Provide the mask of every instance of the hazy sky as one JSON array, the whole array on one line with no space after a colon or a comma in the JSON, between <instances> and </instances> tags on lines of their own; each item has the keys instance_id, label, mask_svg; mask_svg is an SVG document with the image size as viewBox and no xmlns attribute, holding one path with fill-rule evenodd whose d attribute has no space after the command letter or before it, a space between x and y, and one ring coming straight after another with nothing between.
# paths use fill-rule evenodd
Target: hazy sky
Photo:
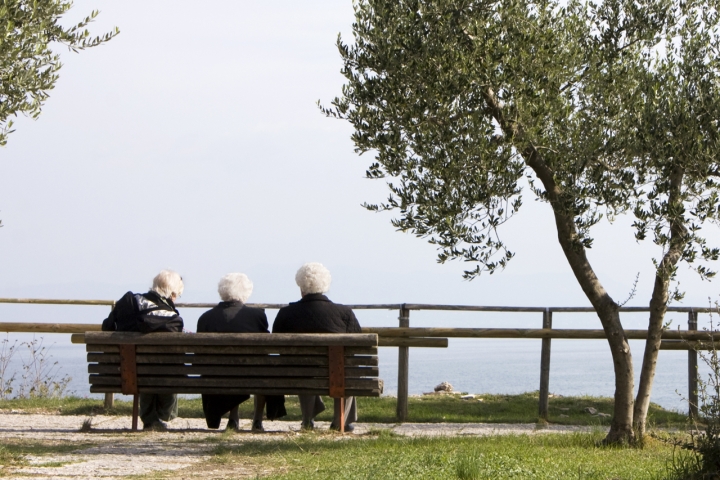
<instances>
[{"instance_id":1,"label":"hazy sky","mask_svg":"<svg viewBox=\"0 0 720 480\"><path fill-rule=\"evenodd\" d=\"M66 19L69 24L97 7L102 12L91 30L98 35L117 25L122 33L108 44L79 54L62 51L64 67L38 122L21 117L0 155L0 262L0 296L18 296L115 299L127 290L144 291L160 268L179 270L187 283L183 301L215 301L217 279L228 271L245 271L256 284L251 302L283 302L296 300L299 295L293 279L295 270L306 261L322 261L333 273L332 299L347 303L415 302L496 305L588 305L557 244L549 206L535 201L527 190L523 210L501 232L516 257L505 271L470 282L461 279L462 263L436 265L434 248L423 240L394 231L387 215L370 213L359 206L365 201L381 201L388 195L383 182L363 179L372 156L354 154L349 123L323 118L314 102L328 103L342 90L341 62L334 43L339 32L349 41L353 14L351 0L314 1L106 2L78 0ZM637 272L641 272L638 294L630 305L647 305L653 280L652 256L661 254L651 241L637 246L626 218L598 227L591 259L601 279L617 301L626 298ZM700 282L682 266L680 286L689 292L684 305L707 305L707 297L716 297L717 283ZM719 238L714 227L707 227L714 241Z\"/></svg>"}]
</instances>

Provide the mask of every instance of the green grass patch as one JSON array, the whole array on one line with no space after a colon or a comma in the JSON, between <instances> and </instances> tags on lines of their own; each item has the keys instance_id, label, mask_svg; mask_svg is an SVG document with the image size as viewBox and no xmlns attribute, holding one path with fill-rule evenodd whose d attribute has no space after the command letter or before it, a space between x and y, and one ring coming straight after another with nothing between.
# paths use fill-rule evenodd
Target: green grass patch
<instances>
[{"instance_id":1,"label":"green grass patch","mask_svg":"<svg viewBox=\"0 0 720 480\"><path fill-rule=\"evenodd\" d=\"M219 468L231 471L234 462L252 463L259 476L281 479L408 479L413 478L474 480L479 479L608 479L659 480L665 476L668 462L672 459L673 448L662 442L651 441L642 449L599 447L603 434L599 432L594 434L581 434L477 437L471 438L404 438L381 434L360 439L347 439L337 435L307 434L289 440L273 441L249 441L241 443L222 443L216 447L214 458L208 462L207 468Z\"/></svg>"},{"instance_id":2,"label":"green grass patch","mask_svg":"<svg viewBox=\"0 0 720 480\"><path fill-rule=\"evenodd\" d=\"M517 395L482 394L471 400L461 400L458 395L410 397L409 402L409 422L426 423L534 423L538 421L538 395L536 391ZM18 410L88 416L98 414L130 416L133 404L128 401L116 401L113 409L105 411L102 400L74 397L65 397L58 399L17 399L0 401L0 409L7 410L13 409ZM602 413L613 415L613 398L583 396L579 397L554 397L549 400L549 423L576 425L609 425L611 418L589 415L584 408L591 407ZM396 399L392 397L368 398L358 398L360 422L377 423L395 423ZM651 404L648 417L650 426L665 427L680 427L686 425L687 415L666 410L655 404ZM180 398L178 415L182 418L203 418L201 402L199 398ZM297 396L286 396L288 415L284 420L300 421L301 417ZM240 408L241 418L249 419L252 415L252 401L246 401ZM324 398L329 408L317 418L321 421L331 421L332 399Z\"/></svg>"}]
</instances>

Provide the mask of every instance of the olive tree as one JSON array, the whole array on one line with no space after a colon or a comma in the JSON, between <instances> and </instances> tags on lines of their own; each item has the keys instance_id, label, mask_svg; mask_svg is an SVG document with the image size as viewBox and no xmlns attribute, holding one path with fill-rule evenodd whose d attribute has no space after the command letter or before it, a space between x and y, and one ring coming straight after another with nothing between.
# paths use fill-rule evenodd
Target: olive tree
<instances>
[{"instance_id":1,"label":"olive tree","mask_svg":"<svg viewBox=\"0 0 720 480\"><path fill-rule=\"evenodd\" d=\"M720 253L717 248L711 248L700 234L704 222L718 223L718 186L720 150L720 63L718 59L720 48L718 6L716 2L694 2L679 3L674 10L675 23L668 28L667 41L660 45L663 55L648 56L644 65L645 78L633 94L642 100L639 110L625 110L627 130L627 152L635 157L637 187L640 191L633 208L637 239L642 240L651 232L654 243L662 247L663 255L655 261L656 274L650 303L649 333L645 348L639 386L634 411L635 430L643 434L646 419L667 304L677 292L669 293L670 281L675 277L679 261L696 264L695 268L702 278L714 277L715 272L696 259L717 260Z\"/></svg>"},{"instance_id":2,"label":"olive tree","mask_svg":"<svg viewBox=\"0 0 720 480\"><path fill-rule=\"evenodd\" d=\"M338 41L346 84L330 108L321 108L326 115L348 120L354 127L353 140L359 153L372 152L376 155L366 173L369 178L386 178L391 194L385 202L365 205L372 211L398 210L392 225L437 245L439 262L456 259L476 263L465 275L468 279L504 267L514 255L499 235L500 227L522 207L522 184L527 183L533 195L551 206L558 241L581 288L596 311L610 346L615 376L614 414L607 442L621 442L634 440L633 417L644 419L647 406L671 280L679 260L714 259L717 255L697 234L700 223L717 216L716 184L708 179L716 158L706 135L716 117L704 117L702 127L683 138L708 154L699 161L692 180L676 170L687 158L669 159L661 146L692 155L683 143L676 143L678 115L690 106L666 98L684 86L663 81L675 77L684 61L681 34L691 40L690 24L681 21L703 11L701 2L605 0L593 3L549 0L362 0L355 3L354 44ZM649 378L641 386L642 401L635 405L632 355L619 315L619 305L604 288L586 255L592 244L591 228L604 216L611 218L628 213L636 214L636 237L641 240L650 230L663 250L651 303L651 340L645 358L651 365ZM714 92L715 76L707 76L708 88ZM699 271L707 277L713 273L702 266ZM664 133L656 127L664 122Z\"/></svg>"},{"instance_id":3,"label":"olive tree","mask_svg":"<svg viewBox=\"0 0 720 480\"><path fill-rule=\"evenodd\" d=\"M77 24L68 27L60 25L61 18L73 6L70 0L3 0L0 4L0 93L0 145L5 145L13 126L12 118L21 113L36 119L40 114L42 107L58 79L58 72L61 68L60 55L52 49L53 45L65 46L75 52L105 43L120 32L117 28L101 36L93 37L86 28L98 14L96 10Z\"/></svg>"}]
</instances>

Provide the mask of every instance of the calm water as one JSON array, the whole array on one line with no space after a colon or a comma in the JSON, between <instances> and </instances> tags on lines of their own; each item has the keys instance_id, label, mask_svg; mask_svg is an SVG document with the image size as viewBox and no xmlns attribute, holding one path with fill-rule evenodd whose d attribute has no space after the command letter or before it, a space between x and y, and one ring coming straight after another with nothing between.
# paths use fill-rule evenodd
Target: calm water
<instances>
[{"instance_id":1,"label":"calm water","mask_svg":"<svg viewBox=\"0 0 720 480\"><path fill-rule=\"evenodd\" d=\"M450 382L457 391L476 393L518 393L537 390L539 386L541 340L485 339L450 339L448 349L410 348L410 394L417 394L432 391L434 386L444 381ZM604 340L556 340L552 342L550 392L563 395L589 395L612 396L614 389L614 379L609 348ZM451 312L411 312L411 326L540 328L540 314L467 314ZM688 408L677 392L687 395L687 351L660 351L652 400L666 408L684 411ZM43 342L53 363L57 360L60 375L72 377L68 391L81 396L89 395L84 345L71 345L68 334L41 334ZM20 312L24 322L46 321L51 311L54 322L96 323L106 316L106 308L97 307L23 306L1 305L0 316L5 321L18 321ZM385 381L385 395L395 395L397 390L397 348L380 348L380 377ZM363 326L397 326L397 311L357 311L357 315ZM600 328L592 315L575 314L555 315L553 327L558 328ZM635 360L635 373L639 375L643 341L631 341L631 347ZM182 312L188 330L193 332L200 312L188 309ZM627 328L643 328L646 320L643 316L629 316L623 320ZM23 361L27 362L27 349L19 348L11 367L18 371ZM9 334L10 342L27 342L34 337L30 334ZM686 317L679 314L673 317L673 328L685 328ZM276 312L268 311L268 317L272 323ZM34 309L28 316L28 308Z\"/></svg>"}]
</instances>

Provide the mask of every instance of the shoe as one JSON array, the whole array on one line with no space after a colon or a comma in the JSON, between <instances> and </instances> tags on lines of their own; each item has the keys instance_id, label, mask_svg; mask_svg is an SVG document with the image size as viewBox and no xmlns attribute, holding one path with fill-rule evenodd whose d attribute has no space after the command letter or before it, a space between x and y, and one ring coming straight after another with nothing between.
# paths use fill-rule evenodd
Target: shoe
<instances>
[{"instance_id":1,"label":"shoe","mask_svg":"<svg viewBox=\"0 0 720 480\"><path fill-rule=\"evenodd\" d=\"M350 433L354 431L355 427L353 424L346 424L345 427L345 431L346 433ZM341 429L338 427L334 425L336 424L332 423L331 424L329 428L332 430L338 431Z\"/></svg>"},{"instance_id":2,"label":"shoe","mask_svg":"<svg viewBox=\"0 0 720 480\"><path fill-rule=\"evenodd\" d=\"M306 423L305 422L301 423L301 430L307 430L309 431L314 430L314 421L310 420L312 421L310 421Z\"/></svg>"},{"instance_id":3,"label":"shoe","mask_svg":"<svg viewBox=\"0 0 720 480\"><path fill-rule=\"evenodd\" d=\"M253 421L251 428L251 432L258 433L264 432L265 431L263 426L262 421Z\"/></svg>"},{"instance_id":4,"label":"shoe","mask_svg":"<svg viewBox=\"0 0 720 480\"><path fill-rule=\"evenodd\" d=\"M143 428L144 431L165 432L168 430L167 425L163 422L161 421L157 421L152 423L144 425Z\"/></svg>"},{"instance_id":5,"label":"shoe","mask_svg":"<svg viewBox=\"0 0 720 480\"><path fill-rule=\"evenodd\" d=\"M240 428L237 421L233 419L229 419L226 427L226 431L240 431Z\"/></svg>"}]
</instances>

